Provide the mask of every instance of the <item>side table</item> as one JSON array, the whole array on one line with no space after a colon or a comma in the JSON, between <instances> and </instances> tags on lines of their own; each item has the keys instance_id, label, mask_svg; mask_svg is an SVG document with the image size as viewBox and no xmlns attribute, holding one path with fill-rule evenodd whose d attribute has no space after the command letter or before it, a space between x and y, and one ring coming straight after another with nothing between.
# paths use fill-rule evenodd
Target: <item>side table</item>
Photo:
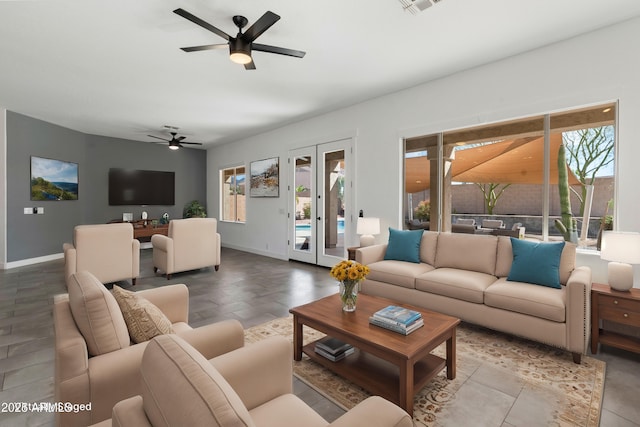
<instances>
[{"instance_id":1,"label":"side table","mask_svg":"<svg viewBox=\"0 0 640 427\"><path fill-rule=\"evenodd\" d=\"M353 246L355 247L349 247L347 248L348 256L348 260L355 260L356 258L356 250L361 247L357 246Z\"/></svg>"},{"instance_id":2,"label":"side table","mask_svg":"<svg viewBox=\"0 0 640 427\"><path fill-rule=\"evenodd\" d=\"M591 294L591 352L596 355L599 343L630 351L640 353L640 338L606 330L600 328L600 321L609 321L629 326L640 330L640 289L634 287L628 292L612 290L609 285L593 283Z\"/></svg>"}]
</instances>

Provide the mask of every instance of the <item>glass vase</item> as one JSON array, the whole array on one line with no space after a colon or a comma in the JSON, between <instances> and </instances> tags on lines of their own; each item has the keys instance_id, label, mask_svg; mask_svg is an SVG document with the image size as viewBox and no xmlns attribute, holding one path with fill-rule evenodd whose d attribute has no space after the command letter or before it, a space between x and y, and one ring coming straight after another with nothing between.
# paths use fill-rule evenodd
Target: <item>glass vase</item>
<instances>
[{"instance_id":1,"label":"glass vase","mask_svg":"<svg viewBox=\"0 0 640 427\"><path fill-rule=\"evenodd\" d=\"M356 310L356 306L358 290L359 281L349 281L348 280L340 282L340 298L342 302L342 307L343 311L348 312L352 312Z\"/></svg>"}]
</instances>

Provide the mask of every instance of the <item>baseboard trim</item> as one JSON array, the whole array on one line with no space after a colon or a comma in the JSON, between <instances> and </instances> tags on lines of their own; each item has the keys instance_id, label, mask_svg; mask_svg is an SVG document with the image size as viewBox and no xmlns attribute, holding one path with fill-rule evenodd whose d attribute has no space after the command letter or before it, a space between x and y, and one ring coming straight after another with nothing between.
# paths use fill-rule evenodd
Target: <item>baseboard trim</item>
<instances>
[{"instance_id":1,"label":"baseboard trim","mask_svg":"<svg viewBox=\"0 0 640 427\"><path fill-rule=\"evenodd\" d=\"M0 267L3 270L7 270L20 267L46 262L60 259L64 258L64 253L55 254L39 257L33 258L16 261L4 263L1 264Z\"/></svg>"},{"instance_id":2,"label":"baseboard trim","mask_svg":"<svg viewBox=\"0 0 640 427\"><path fill-rule=\"evenodd\" d=\"M241 251L255 254L268 257L286 261L289 259L286 255L278 254L271 252L259 250L254 248L250 248L229 244L221 244L222 247L224 247Z\"/></svg>"}]
</instances>

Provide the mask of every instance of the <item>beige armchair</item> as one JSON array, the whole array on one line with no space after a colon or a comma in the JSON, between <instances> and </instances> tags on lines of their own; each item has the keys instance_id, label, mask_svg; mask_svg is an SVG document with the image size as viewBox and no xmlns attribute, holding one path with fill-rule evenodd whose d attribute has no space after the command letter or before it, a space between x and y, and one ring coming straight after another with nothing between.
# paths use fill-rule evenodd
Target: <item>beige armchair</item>
<instances>
[{"instance_id":1,"label":"beige armchair","mask_svg":"<svg viewBox=\"0 0 640 427\"><path fill-rule=\"evenodd\" d=\"M54 379L55 401L77 404L91 404L90 410L56 414L56 425L65 427L86 426L109 418L113 407L116 403L142 392L140 370L144 350L150 341L133 344L121 309L112 293L87 271L70 275L68 282L68 294L55 295L53 313L55 340L55 370ZM168 319L174 334L181 337L208 359L244 346L244 332L241 324L235 320L225 321L193 329L188 324L188 289L184 284L166 286L132 293L136 298L143 297L142 302L150 302Z\"/></svg>"},{"instance_id":2,"label":"beige armchair","mask_svg":"<svg viewBox=\"0 0 640 427\"><path fill-rule=\"evenodd\" d=\"M171 278L172 273L186 271L210 266L214 266L217 272L220 265L220 235L217 231L217 220L213 218L190 218L186 219L171 220L169 224L168 236L158 234L152 236L151 240L153 247L153 260L154 272L160 270L166 273L167 279Z\"/></svg>"},{"instance_id":3,"label":"beige armchair","mask_svg":"<svg viewBox=\"0 0 640 427\"><path fill-rule=\"evenodd\" d=\"M120 402L114 406L111 422L106 421L99 426L139 427L168 426L194 426L299 427L413 427L412 419L404 410L380 397L370 397L330 424L292 393L292 350L290 342L282 337L272 337L208 361L187 343L175 335L163 335L153 339L145 350L141 367L142 394Z\"/></svg>"},{"instance_id":4,"label":"beige armchair","mask_svg":"<svg viewBox=\"0 0 640 427\"><path fill-rule=\"evenodd\" d=\"M73 243L64 243L63 247L65 263L65 274L66 278L79 271L89 271L99 280L104 283L108 283L131 279L134 286L140 271L140 242L133 237L133 226L128 223L114 223L112 224L81 225L74 227L73 238Z\"/></svg>"}]
</instances>

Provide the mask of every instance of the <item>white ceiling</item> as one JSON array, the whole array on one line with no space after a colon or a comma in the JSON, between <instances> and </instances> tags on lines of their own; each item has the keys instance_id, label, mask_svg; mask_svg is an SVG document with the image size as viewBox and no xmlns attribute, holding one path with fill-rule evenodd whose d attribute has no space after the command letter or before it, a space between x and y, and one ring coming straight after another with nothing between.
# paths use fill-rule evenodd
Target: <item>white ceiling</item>
<instances>
[{"instance_id":1,"label":"white ceiling","mask_svg":"<svg viewBox=\"0 0 640 427\"><path fill-rule=\"evenodd\" d=\"M149 142L148 133L162 136L163 125L177 126L188 141L203 142L206 146L233 141L331 110L366 100L555 42L640 15L640 0L445 0L416 15L403 10L399 0L226 0L111 0L51 1L0 1L0 107L87 133ZM250 25L268 9L283 17L255 42L307 51L303 59L258 52L252 54L257 70L249 71L230 61L226 50L185 53L179 47L218 43L224 40L171 12L180 7L234 36L233 15L246 15ZM593 60L606 60L606 52L596 52Z\"/></svg>"}]
</instances>

